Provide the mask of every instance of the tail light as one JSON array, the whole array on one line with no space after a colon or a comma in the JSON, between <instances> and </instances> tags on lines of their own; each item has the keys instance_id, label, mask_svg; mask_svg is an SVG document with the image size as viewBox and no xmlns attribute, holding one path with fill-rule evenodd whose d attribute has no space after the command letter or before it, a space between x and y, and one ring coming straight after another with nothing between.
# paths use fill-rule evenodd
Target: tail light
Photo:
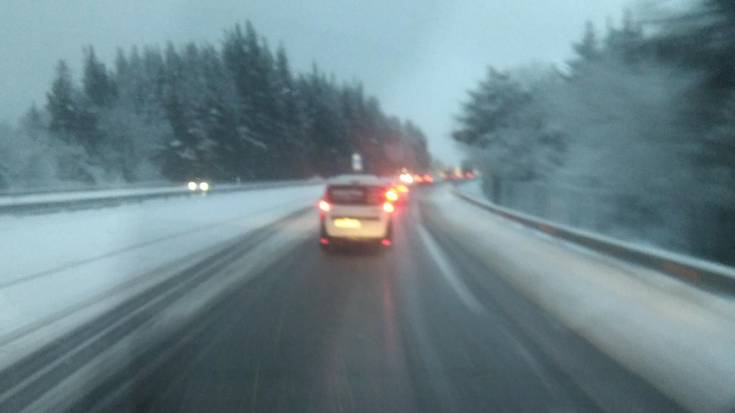
<instances>
[{"instance_id":1,"label":"tail light","mask_svg":"<svg viewBox=\"0 0 735 413\"><path fill-rule=\"evenodd\" d=\"M381 239L381 244L386 247L388 247L392 245L392 241L389 239L383 239L382 241Z\"/></svg>"},{"instance_id":2,"label":"tail light","mask_svg":"<svg viewBox=\"0 0 735 413\"><path fill-rule=\"evenodd\" d=\"M331 210L331 206L328 202L324 200L320 200L318 205L319 209L323 212L328 212Z\"/></svg>"},{"instance_id":3,"label":"tail light","mask_svg":"<svg viewBox=\"0 0 735 413\"><path fill-rule=\"evenodd\" d=\"M395 211L395 207L392 203L388 202L387 202L383 204L383 210L387 213L392 213Z\"/></svg>"}]
</instances>

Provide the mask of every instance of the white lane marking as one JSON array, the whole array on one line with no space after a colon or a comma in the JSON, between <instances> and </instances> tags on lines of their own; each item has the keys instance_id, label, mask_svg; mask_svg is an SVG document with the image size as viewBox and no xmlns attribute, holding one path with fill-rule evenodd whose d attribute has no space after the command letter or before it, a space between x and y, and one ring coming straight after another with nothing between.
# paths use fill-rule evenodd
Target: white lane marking
<instances>
[{"instance_id":1,"label":"white lane marking","mask_svg":"<svg viewBox=\"0 0 735 413\"><path fill-rule=\"evenodd\" d=\"M423 225L417 225L419 235L426 248L437 265L445 279L467 307L474 312L478 314L485 314L486 312L483 306L469 290L454 270L443 252Z\"/></svg>"}]
</instances>

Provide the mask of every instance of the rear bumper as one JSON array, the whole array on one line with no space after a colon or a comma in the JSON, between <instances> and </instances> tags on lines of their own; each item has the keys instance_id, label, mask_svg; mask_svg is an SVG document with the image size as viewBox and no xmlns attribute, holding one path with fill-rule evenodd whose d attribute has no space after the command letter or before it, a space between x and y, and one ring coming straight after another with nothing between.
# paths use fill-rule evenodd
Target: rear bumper
<instances>
[{"instance_id":1,"label":"rear bumper","mask_svg":"<svg viewBox=\"0 0 735 413\"><path fill-rule=\"evenodd\" d=\"M333 237L329 237L329 245L338 246L350 246L369 245L373 245L380 244L384 238L355 238Z\"/></svg>"},{"instance_id":2,"label":"rear bumper","mask_svg":"<svg viewBox=\"0 0 735 413\"><path fill-rule=\"evenodd\" d=\"M337 228L330 219L325 219L322 224L326 235L331 238L338 239L346 239L356 241L382 239L388 234L388 229L389 225L388 221L379 220L363 223L362 227L358 229Z\"/></svg>"},{"instance_id":3,"label":"rear bumper","mask_svg":"<svg viewBox=\"0 0 735 413\"><path fill-rule=\"evenodd\" d=\"M371 221L364 223L362 228L354 229L339 228L335 227L331 219L323 217L321 221L321 235L334 241L357 242L377 242L390 236L390 219L385 219Z\"/></svg>"}]
</instances>

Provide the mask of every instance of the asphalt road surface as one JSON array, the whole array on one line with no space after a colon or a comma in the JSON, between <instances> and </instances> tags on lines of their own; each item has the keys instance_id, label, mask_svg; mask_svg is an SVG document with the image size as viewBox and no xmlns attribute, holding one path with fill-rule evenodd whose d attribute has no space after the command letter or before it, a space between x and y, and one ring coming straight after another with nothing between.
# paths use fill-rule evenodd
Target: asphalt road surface
<instances>
[{"instance_id":1,"label":"asphalt road surface","mask_svg":"<svg viewBox=\"0 0 735 413\"><path fill-rule=\"evenodd\" d=\"M231 291L188 326L185 341L178 335L158 350L149 352L148 372L132 366L136 381L120 392L114 381L101 382L97 390L72 408L77 411L206 412L498 412L503 411L552 412L636 411L675 412L682 408L554 320L462 249L455 234L442 227L441 220L432 218L432 211L416 202L398 213L394 229L394 246L387 251L347 250L327 254L318 249L317 219L314 215L313 237L299 241L298 247L287 252L258 277Z\"/></svg>"}]
</instances>

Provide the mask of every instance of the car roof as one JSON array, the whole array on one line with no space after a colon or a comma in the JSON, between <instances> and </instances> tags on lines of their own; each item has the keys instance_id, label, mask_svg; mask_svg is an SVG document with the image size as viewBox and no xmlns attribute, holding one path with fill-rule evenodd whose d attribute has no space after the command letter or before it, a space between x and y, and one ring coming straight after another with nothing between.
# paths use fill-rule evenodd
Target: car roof
<instances>
[{"instance_id":1,"label":"car roof","mask_svg":"<svg viewBox=\"0 0 735 413\"><path fill-rule=\"evenodd\" d=\"M332 178L327 181L327 185L385 185L386 183L385 179L378 177L374 175L364 174L348 174L346 175L340 175Z\"/></svg>"}]
</instances>

